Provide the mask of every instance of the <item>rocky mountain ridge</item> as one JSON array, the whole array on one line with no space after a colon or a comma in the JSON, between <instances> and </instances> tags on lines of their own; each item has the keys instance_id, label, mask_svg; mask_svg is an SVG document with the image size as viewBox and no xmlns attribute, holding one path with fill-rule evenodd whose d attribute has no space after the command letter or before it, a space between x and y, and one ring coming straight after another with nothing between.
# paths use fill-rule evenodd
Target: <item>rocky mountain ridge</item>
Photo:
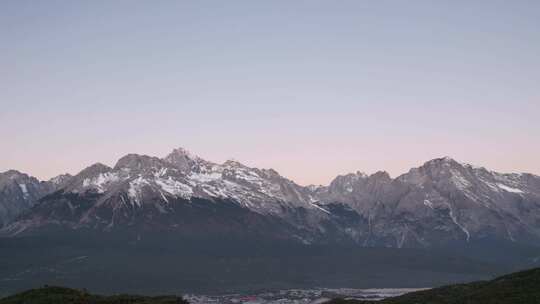
<instances>
[{"instance_id":1,"label":"rocky mountain ridge","mask_svg":"<svg viewBox=\"0 0 540 304\"><path fill-rule=\"evenodd\" d=\"M113 168L97 163L83 170L75 176L62 176L43 183L31 178L28 194L19 186L20 182L10 183L7 172L2 174L0 180L1 206L18 206L19 212L3 212L5 221L16 220L2 229L2 234L17 235L53 225L65 226L71 229L89 228L107 231L119 227L134 229L163 229L196 232L224 229L233 233L256 233L295 239L303 242L340 241L354 242L366 246L425 247L454 242L466 243L481 239L538 244L540 240L540 177L530 174L503 174L461 163L447 157L432 160L394 179L385 172L379 172L369 175L359 172L336 177L328 186L301 186L281 176L276 170L251 168L234 160L218 164L203 159L179 147L163 158L132 154L121 157Z\"/></svg>"},{"instance_id":2,"label":"rocky mountain ridge","mask_svg":"<svg viewBox=\"0 0 540 304\"><path fill-rule=\"evenodd\" d=\"M29 209L35 205L39 199L52 192L64 186L67 181L72 177L68 174L60 175L47 181L40 181L36 178L15 170L11 170L0 173L0 227L8 223L25 211Z\"/></svg>"}]
</instances>

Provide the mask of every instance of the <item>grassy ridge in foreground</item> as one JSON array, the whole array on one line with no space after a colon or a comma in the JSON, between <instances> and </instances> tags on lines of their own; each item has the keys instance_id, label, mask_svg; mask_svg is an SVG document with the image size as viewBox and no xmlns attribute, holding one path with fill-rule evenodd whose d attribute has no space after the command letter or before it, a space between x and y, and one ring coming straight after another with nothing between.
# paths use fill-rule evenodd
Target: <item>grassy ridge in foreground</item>
<instances>
[{"instance_id":1,"label":"grassy ridge in foreground","mask_svg":"<svg viewBox=\"0 0 540 304\"><path fill-rule=\"evenodd\" d=\"M1 299L0 304L56 304L60 303L65 304L188 304L188 302L177 296L165 296L151 297L127 295L103 296L90 294L84 291L61 287L42 287L44 288L34 289Z\"/></svg>"},{"instance_id":2,"label":"grassy ridge in foreground","mask_svg":"<svg viewBox=\"0 0 540 304\"><path fill-rule=\"evenodd\" d=\"M377 302L380 304L519 304L531 304L540 303L540 268L515 273L503 276L490 281L451 285L433 289L415 292ZM345 300L335 299L328 304L347 304L374 303L355 300Z\"/></svg>"}]
</instances>

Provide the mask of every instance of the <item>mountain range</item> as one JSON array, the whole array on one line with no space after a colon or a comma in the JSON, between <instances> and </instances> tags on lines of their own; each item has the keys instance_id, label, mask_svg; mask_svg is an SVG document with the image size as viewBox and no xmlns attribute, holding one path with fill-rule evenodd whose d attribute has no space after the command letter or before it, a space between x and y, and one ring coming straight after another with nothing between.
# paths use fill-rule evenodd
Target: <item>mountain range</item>
<instances>
[{"instance_id":1,"label":"mountain range","mask_svg":"<svg viewBox=\"0 0 540 304\"><path fill-rule=\"evenodd\" d=\"M14 169L0 174L0 235L5 236L37 235L52 231L71 231L90 230L102 233L126 230L134 235L146 232L168 232L188 237L252 237L294 241L305 244L351 243L367 247L426 248L489 241L534 245L540 244L540 177L532 174L503 174L459 162L448 157L433 159L394 179L382 171L369 175L359 172L338 176L327 186L301 186L271 169L252 168L232 160L219 164L205 160L179 147L163 158L134 154L123 156L112 168L97 162L73 176L65 174L44 182Z\"/></svg>"}]
</instances>

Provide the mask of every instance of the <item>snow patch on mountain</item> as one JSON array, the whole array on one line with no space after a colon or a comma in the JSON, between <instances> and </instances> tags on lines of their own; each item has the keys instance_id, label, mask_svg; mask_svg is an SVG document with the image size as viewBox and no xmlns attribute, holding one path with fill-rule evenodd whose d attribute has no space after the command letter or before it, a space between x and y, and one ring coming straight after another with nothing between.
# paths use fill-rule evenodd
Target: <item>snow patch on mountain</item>
<instances>
[{"instance_id":1,"label":"snow patch on mountain","mask_svg":"<svg viewBox=\"0 0 540 304\"><path fill-rule=\"evenodd\" d=\"M331 212L329 212L329 211L314 203L311 203L309 204L320 210L328 214L331 214Z\"/></svg>"},{"instance_id":2,"label":"snow patch on mountain","mask_svg":"<svg viewBox=\"0 0 540 304\"><path fill-rule=\"evenodd\" d=\"M221 172L205 172L203 173L192 173L188 178L189 180L193 180L195 182L192 184L201 183L205 183L219 180L223 177Z\"/></svg>"},{"instance_id":3,"label":"snow patch on mountain","mask_svg":"<svg viewBox=\"0 0 540 304\"><path fill-rule=\"evenodd\" d=\"M19 186L23 194L23 196L26 200L29 196L28 190L26 184L19 184Z\"/></svg>"},{"instance_id":4,"label":"snow patch on mountain","mask_svg":"<svg viewBox=\"0 0 540 304\"><path fill-rule=\"evenodd\" d=\"M435 159L394 179L384 172L369 175L359 172L339 176L328 186L311 186L303 187L279 175L275 170L251 168L236 161L229 160L222 164L206 161L181 148L164 158L133 154L125 155L113 169L99 163L88 167L76 176L64 179L62 188L50 188L83 196L88 191L101 193L88 197L96 203L85 215L85 224L94 221L103 222L103 213L96 212L100 208L110 208L115 216L128 216L137 207L168 213L180 204L199 201L191 198L198 198L218 204L223 200L241 206L259 214L277 216L296 225L323 232L328 221L338 221L343 216L349 216L338 229L358 242L368 245L380 245L392 241L391 246L413 246L437 239L443 242L449 239L467 241L487 235L513 240L525 239L520 232L525 231L540 237L540 229L537 224L540 178L529 174L503 174L457 162L449 158ZM44 196L33 193L38 185L25 180L12 181L6 178L4 183L10 185L17 203L23 202L21 194L26 192L17 184L25 184L31 199ZM291 213L299 210L308 215L306 222L298 221L297 214ZM76 203L68 204L74 215L77 208ZM521 198L511 195L506 192L520 194ZM43 218L36 217L36 223Z\"/></svg>"},{"instance_id":5,"label":"snow patch on mountain","mask_svg":"<svg viewBox=\"0 0 540 304\"><path fill-rule=\"evenodd\" d=\"M193 191L191 187L180 182L172 179L170 176L167 180L162 178L154 180L163 190L164 191L170 194L175 196L179 196L183 198L188 198L192 196L193 192Z\"/></svg>"},{"instance_id":6,"label":"snow patch on mountain","mask_svg":"<svg viewBox=\"0 0 540 304\"><path fill-rule=\"evenodd\" d=\"M145 185L149 185L148 181L139 176L138 178L134 180L129 183L128 196L133 200L129 200L134 202L139 206L141 206L141 203L142 189Z\"/></svg>"},{"instance_id":7,"label":"snow patch on mountain","mask_svg":"<svg viewBox=\"0 0 540 304\"><path fill-rule=\"evenodd\" d=\"M430 209L434 209L432 202L429 200L425 199L423 202L425 206L429 207Z\"/></svg>"},{"instance_id":8,"label":"snow patch on mountain","mask_svg":"<svg viewBox=\"0 0 540 304\"><path fill-rule=\"evenodd\" d=\"M450 172L452 175L451 174L451 179L458 189L463 190L464 190L471 186L470 182L458 171L453 169L451 169Z\"/></svg>"},{"instance_id":9,"label":"snow patch on mountain","mask_svg":"<svg viewBox=\"0 0 540 304\"><path fill-rule=\"evenodd\" d=\"M105 192L105 186L110 183L116 182L120 179L119 175L116 173L106 172L108 173L100 173L95 177L91 178L87 178L83 180L83 187L86 188L94 188L100 193L101 193Z\"/></svg>"},{"instance_id":10,"label":"snow patch on mountain","mask_svg":"<svg viewBox=\"0 0 540 304\"><path fill-rule=\"evenodd\" d=\"M506 185L499 183L498 182L497 186L502 189L508 192L515 193L523 193L525 192L521 190L516 188L510 187Z\"/></svg>"},{"instance_id":11,"label":"snow patch on mountain","mask_svg":"<svg viewBox=\"0 0 540 304\"><path fill-rule=\"evenodd\" d=\"M449 210L449 215L451 218L454 224L457 226L465 233L466 237L466 241L469 242L470 238L470 232L467 230L465 226L459 223L457 217L454 212L451 205L448 203L446 203L447 206Z\"/></svg>"}]
</instances>

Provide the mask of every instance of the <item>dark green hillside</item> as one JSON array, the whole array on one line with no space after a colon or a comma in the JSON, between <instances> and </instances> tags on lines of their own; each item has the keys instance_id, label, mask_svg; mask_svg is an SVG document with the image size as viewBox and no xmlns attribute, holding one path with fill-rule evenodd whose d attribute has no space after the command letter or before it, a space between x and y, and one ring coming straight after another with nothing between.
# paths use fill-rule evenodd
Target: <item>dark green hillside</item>
<instances>
[{"instance_id":1,"label":"dark green hillside","mask_svg":"<svg viewBox=\"0 0 540 304\"><path fill-rule=\"evenodd\" d=\"M434 289L410 293L405 295L376 302L382 304L517 304L529 304L540 303L540 268L537 268L500 277L490 281L483 281L464 284L450 285ZM51 304L55 303L100 304L187 304L189 303L178 296L165 296L151 297L126 295L103 296L90 294L85 291L60 287L43 287L45 288L34 289L1 299L0 304ZM354 300L344 300L336 299L327 304L374 304L370 302Z\"/></svg>"},{"instance_id":2,"label":"dark green hillside","mask_svg":"<svg viewBox=\"0 0 540 304\"><path fill-rule=\"evenodd\" d=\"M65 304L148 304L187 304L188 302L179 297L173 296L168 296L150 297L126 295L104 296L90 294L84 291L60 287L42 287L44 288L34 289L11 296L6 298L0 299L0 304L56 304L60 303Z\"/></svg>"},{"instance_id":3,"label":"dark green hillside","mask_svg":"<svg viewBox=\"0 0 540 304\"><path fill-rule=\"evenodd\" d=\"M411 293L401 296L384 300L376 303L385 304L519 304L531 304L540 303L540 268L515 273L497 278L491 281L477 282L466 284L451 285L433 289ZM332 304L346 304L374 303L354 300L335 300L330 302Z\"/></svg>"}]
</instances>

